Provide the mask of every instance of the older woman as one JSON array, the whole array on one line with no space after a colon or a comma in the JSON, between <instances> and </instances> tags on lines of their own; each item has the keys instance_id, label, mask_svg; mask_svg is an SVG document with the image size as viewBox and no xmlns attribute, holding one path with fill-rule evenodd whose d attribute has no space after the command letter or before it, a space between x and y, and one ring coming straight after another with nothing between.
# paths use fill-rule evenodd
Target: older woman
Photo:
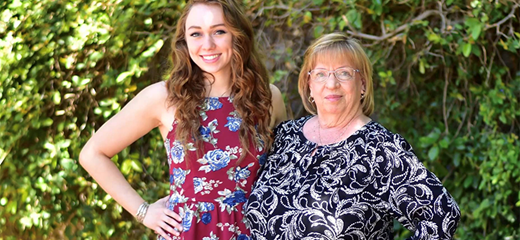
<instances>
[{"instance_id":1,"label":"older woman","mask_svg":"<svg viewBox=\"0 0 520 240\"><path fill-rule=\"evenodd\" d=\"M456 229L460 215L457 204L435 175L429 171L420 163L409 144L403 137L388 130L368 117L373 111L372 71L370 61L358 43L342 34L327 34L315 41L305 53L304 64L299 77L299 91L306 109L315 115L285 122L278 126L273 147L247 203L246 212L247 223L251 229L253 239L392 239L393 219L397 220L413 233L412 239L451 239Z\"/></svg>"}]
</instances>

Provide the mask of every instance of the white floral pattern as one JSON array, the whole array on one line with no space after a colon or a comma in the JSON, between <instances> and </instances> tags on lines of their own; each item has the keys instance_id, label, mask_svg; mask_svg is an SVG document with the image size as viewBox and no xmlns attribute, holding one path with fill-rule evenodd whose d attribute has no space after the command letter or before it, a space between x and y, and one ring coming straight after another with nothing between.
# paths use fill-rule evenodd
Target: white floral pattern
<instances>
[{"instance_id":1,"label":"white floral pattern","mask_svg":"<svg viewBox=\"0 0 520 240\"><path fill-rule=\"evenodd\" d=\"M215 233L211 232L210 231L210 236L208 237L204 237L203 240L219 240L219 239Z\"/></svg>"},{"instance_id":2,"label":"white floral pattern","mask_svg":"<svg viewBox=\"0 0 520 240\"><path fill-rule=\"evenodd\" d=\"M460 211L456 203L435 175L426 169L418 160L409 144L400 136L389 131L376 122L369 123L345 140L331 145L319 146L305 138L302 131L304 124L310 117L284 122L277 128L274 145L246 205L246 220L254 239L392 239L393 219L397 220L415 234L409 239L451 239L457 227Z\"/></svg>"}]
</instances>

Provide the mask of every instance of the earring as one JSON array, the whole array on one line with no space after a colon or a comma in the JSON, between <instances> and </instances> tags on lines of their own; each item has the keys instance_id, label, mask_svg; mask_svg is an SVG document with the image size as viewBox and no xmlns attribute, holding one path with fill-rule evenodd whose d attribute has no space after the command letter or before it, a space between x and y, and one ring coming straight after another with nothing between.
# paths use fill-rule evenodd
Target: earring
<instances>
[{"instance_id":1,"label":"earring","mask_svg":"<svg viewBox=\"0 0 520 240\"><path fill-rule=\"evenodd\" d=\"M315 102L313 97L311 96L309 96L308 99L309 102L314 103Z\"/></svg>"},{"instance_id":2,"label":"earring","mask_svg":"<svg viewBox=\"0 0 520 240\"><path fill-rule=\"evenodd\" d=\"M365 93L361 93L361 100L363 100L365 96Z\"/></svg>"}]
</instances>

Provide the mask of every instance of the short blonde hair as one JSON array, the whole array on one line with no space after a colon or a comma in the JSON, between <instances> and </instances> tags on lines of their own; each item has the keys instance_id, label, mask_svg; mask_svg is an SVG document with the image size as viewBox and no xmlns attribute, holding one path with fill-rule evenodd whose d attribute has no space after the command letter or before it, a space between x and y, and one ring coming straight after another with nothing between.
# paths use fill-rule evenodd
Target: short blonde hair
<instances>
[{"instance_id":1,"label":"short blonde hair","mask_svg":"<svg viewBox=\"0 0 520 240\"><path fill-rule=\"evenodd\" d=\"M357 40L348 37L342 33L331 33L322 36L314 41L307 49L304 56L304 62L299 75L298 84L298 90L305 108L309 112L315 115L317 111L315 103L309 101L310 94L309 83L310 76L309 78L308 72L316 66L317 60L321 55L329 53L337 54L345 57L351 60L352 64L357 68L365 84L365 91L364 98L360 99L363 112L366 116L370 116L372 114L374 107L372 71L372 65L367 55Z\"/></svg>"}]
</instances>

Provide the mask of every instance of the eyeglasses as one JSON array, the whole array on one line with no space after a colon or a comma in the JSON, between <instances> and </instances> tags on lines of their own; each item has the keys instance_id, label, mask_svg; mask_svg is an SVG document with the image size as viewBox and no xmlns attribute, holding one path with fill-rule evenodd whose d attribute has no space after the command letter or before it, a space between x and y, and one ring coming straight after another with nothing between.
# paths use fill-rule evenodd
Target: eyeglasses
<instances>
[{"instance_id":1,"label":"eyeglasses","mask_svg":"<svg viewBox=\"0 0 520 240\"><path fill-rule=\"evenodd\" d=\"M354 79L354 74L357 72L361 72L357 69L356 69L349 67L343 67L332 71L328 71L323 69L315 69L308 72L309 77L310 76L311 80L320 83L325 82L329 77L331 73L334 73L334 76L341 82L345 82Z\"/></svg>"}]
</instances>

